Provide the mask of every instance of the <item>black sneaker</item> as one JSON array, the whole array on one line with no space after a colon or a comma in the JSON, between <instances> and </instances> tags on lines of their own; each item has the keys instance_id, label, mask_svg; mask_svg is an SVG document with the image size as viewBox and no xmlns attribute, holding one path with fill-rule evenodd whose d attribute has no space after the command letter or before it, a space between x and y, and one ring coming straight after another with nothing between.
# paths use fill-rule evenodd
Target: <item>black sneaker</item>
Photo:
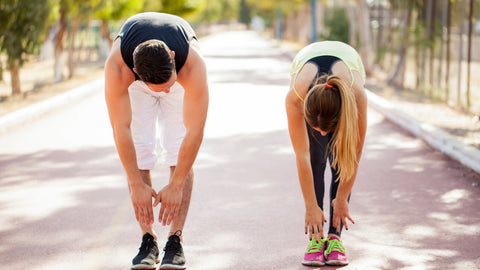
<instances>
[{"instance_id":1,"label":"black sneaker","mask_svg":"<svg viewBox=\"0 0 480 270\"><path fill-rule=\"evenodd\" d=\"M152 235L146 233L143 237L142 242L137 255L132 261L132 265L131 269L156 269L159 253L159 249L157 243Z\"/></svg>"},{"instance_id":2,"label":"black sneaker","mask_svg":"<svg viewBox=\"0 0 480 270\"><path fill-rule=\"evenodd\" d=\"M183 249L181 245L179 236L176 234L170 236L166 244L164 249L164 253L165 253L163 258L159 269L163 270L186 269L185 263L185 259Z\"/></svg>"}]
</instances>

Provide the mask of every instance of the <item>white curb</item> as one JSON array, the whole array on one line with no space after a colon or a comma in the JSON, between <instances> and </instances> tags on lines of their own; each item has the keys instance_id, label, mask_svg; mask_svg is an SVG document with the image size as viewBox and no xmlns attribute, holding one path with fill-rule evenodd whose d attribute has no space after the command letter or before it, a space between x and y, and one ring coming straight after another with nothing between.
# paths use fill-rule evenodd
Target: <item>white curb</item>
<instances>
[{"instance_id":1,"label":"white curb","mask_svg":"<svg viewBox=\"0 0 480 270\"><path fill-rule=\"evenodd\" d=\"M2 135L14 128L33 122L46 114L68 104L76 102L100 89L103 89L104 81L104 77L90 82L86 84L73 89L66 92L45 100L18 110L0 117L0 135Z\"/></svg>"},{"instance_id":2,"label":"white curb","mask_svg":"<svg viewBox=\"0 0 480 270\"><path fill-rule=\"evenodd\" d=\"M394 108L394 106L388 101L368 90L367 91L368 103L373 108L385 116L388 120L392 122L413 134L415 136L422 139L432 147L442 152L480 174L480 151L476 148L461 142L456 138L441 129L426 123L421 122L401 111Z\"/></svg>"}]
</instances>

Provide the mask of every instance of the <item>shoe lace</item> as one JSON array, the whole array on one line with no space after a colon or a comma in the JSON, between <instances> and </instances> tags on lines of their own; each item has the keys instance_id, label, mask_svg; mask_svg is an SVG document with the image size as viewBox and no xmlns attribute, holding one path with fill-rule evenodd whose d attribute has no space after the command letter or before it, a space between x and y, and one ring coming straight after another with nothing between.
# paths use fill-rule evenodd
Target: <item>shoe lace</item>
<instances>
[{"instance_id":1,"label":"shoe lace","mask_svg":"<svg viewBox=\"0 0 480 270\"><path fill-rule=\"evenodd\" d=\"M154 241L147 240L146 241L142 241L141 245L139 249L139 254L149 252L149 249L154 245L153 242Z\"/></svg>"},{"instance_id":2,"label":"shoe lace","mask_svg":"<svg viewBox=\"0 0 480 270\"><path fill-rule=\"evenodd\" d=\"M176 254L181 251L181 247L180 243L173 241L167 241L166 245L165 245L164 249L163 249L166 254Z\"/></svg>"},{"instance_id":3,"label":"shoe lace","mask_svg":"<svg viewBox=\"0 0 480 270\"><path fill-rule=\"evenodd\" d=\"M345 253L345 249L341 241L334 239L330 240L328 240L328 246L325 252L326 254L330 254L332 251L336 251L341 253Z\"/></svg>"},{"instance_id":4,"label":"shoe lace","mask_svg":"<svg viewBox=\"0 0 480 270\"><path fill-rule=\"evenodd\" d=\"M148 244L146 242L142 242L140 248L139 247L139 252L143 252L147 251L148 247Z\"/></svg>"},{"instance_id":5,"label":"shoe lace","mask_svg":"<svg viewBox=\"0 0 480 270\"><path fill-rule=\"evenodd\" d=\"M317 243L317 240L316 239L312 239L310 242L310 244L307 252L309 253L318 252L322 252L322 249L324 244L326 240L322 239L320 239Z\"/></svg>"}]
</instances>

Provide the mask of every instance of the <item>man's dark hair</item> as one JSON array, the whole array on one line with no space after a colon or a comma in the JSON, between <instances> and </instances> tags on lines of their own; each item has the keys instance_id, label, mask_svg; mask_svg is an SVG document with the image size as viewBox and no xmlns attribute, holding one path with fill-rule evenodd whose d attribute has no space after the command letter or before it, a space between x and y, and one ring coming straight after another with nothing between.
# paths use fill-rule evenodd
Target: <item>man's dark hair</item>
<instances>
[{"instance_id":1,"label":"man's dark hair","mask_svg":"<svg viewBox=\"0 0 480 270\"><path fill-rule=\"evenodd\" d=\"M144 42L138 45L135 50L133 55L134 65L137 74L142 81L154 84L161 84L167 82L170 78L175 68L175 62L171 51L163 41L153 39Z\"/></svg>"}]
</instances>

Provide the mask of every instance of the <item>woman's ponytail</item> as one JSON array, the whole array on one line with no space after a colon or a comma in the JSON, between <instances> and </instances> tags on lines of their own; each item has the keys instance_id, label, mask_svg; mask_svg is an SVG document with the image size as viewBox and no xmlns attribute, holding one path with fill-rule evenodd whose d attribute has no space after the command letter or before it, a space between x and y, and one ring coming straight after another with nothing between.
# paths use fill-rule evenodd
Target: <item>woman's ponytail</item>
<instances>
[{"instance_id":1,"label":"woman's ponytail","mask_svg":"<svg viewBox=\"0 0 480 270\"><path fill-rule=\"evenodd\" d=\"M332 167L338 170L340 178L335 180L345 181L351 178L354 174L357 161L358 127L358 115L355 97L353 92L340 77L334 75L328 76L324 75L318 79L313 87L309 90L305 99L304 108L304 112L307 123L326 132L333 133L333 137L328 148L334 160L330 160Z\"/></svg>"}]
</instances>

